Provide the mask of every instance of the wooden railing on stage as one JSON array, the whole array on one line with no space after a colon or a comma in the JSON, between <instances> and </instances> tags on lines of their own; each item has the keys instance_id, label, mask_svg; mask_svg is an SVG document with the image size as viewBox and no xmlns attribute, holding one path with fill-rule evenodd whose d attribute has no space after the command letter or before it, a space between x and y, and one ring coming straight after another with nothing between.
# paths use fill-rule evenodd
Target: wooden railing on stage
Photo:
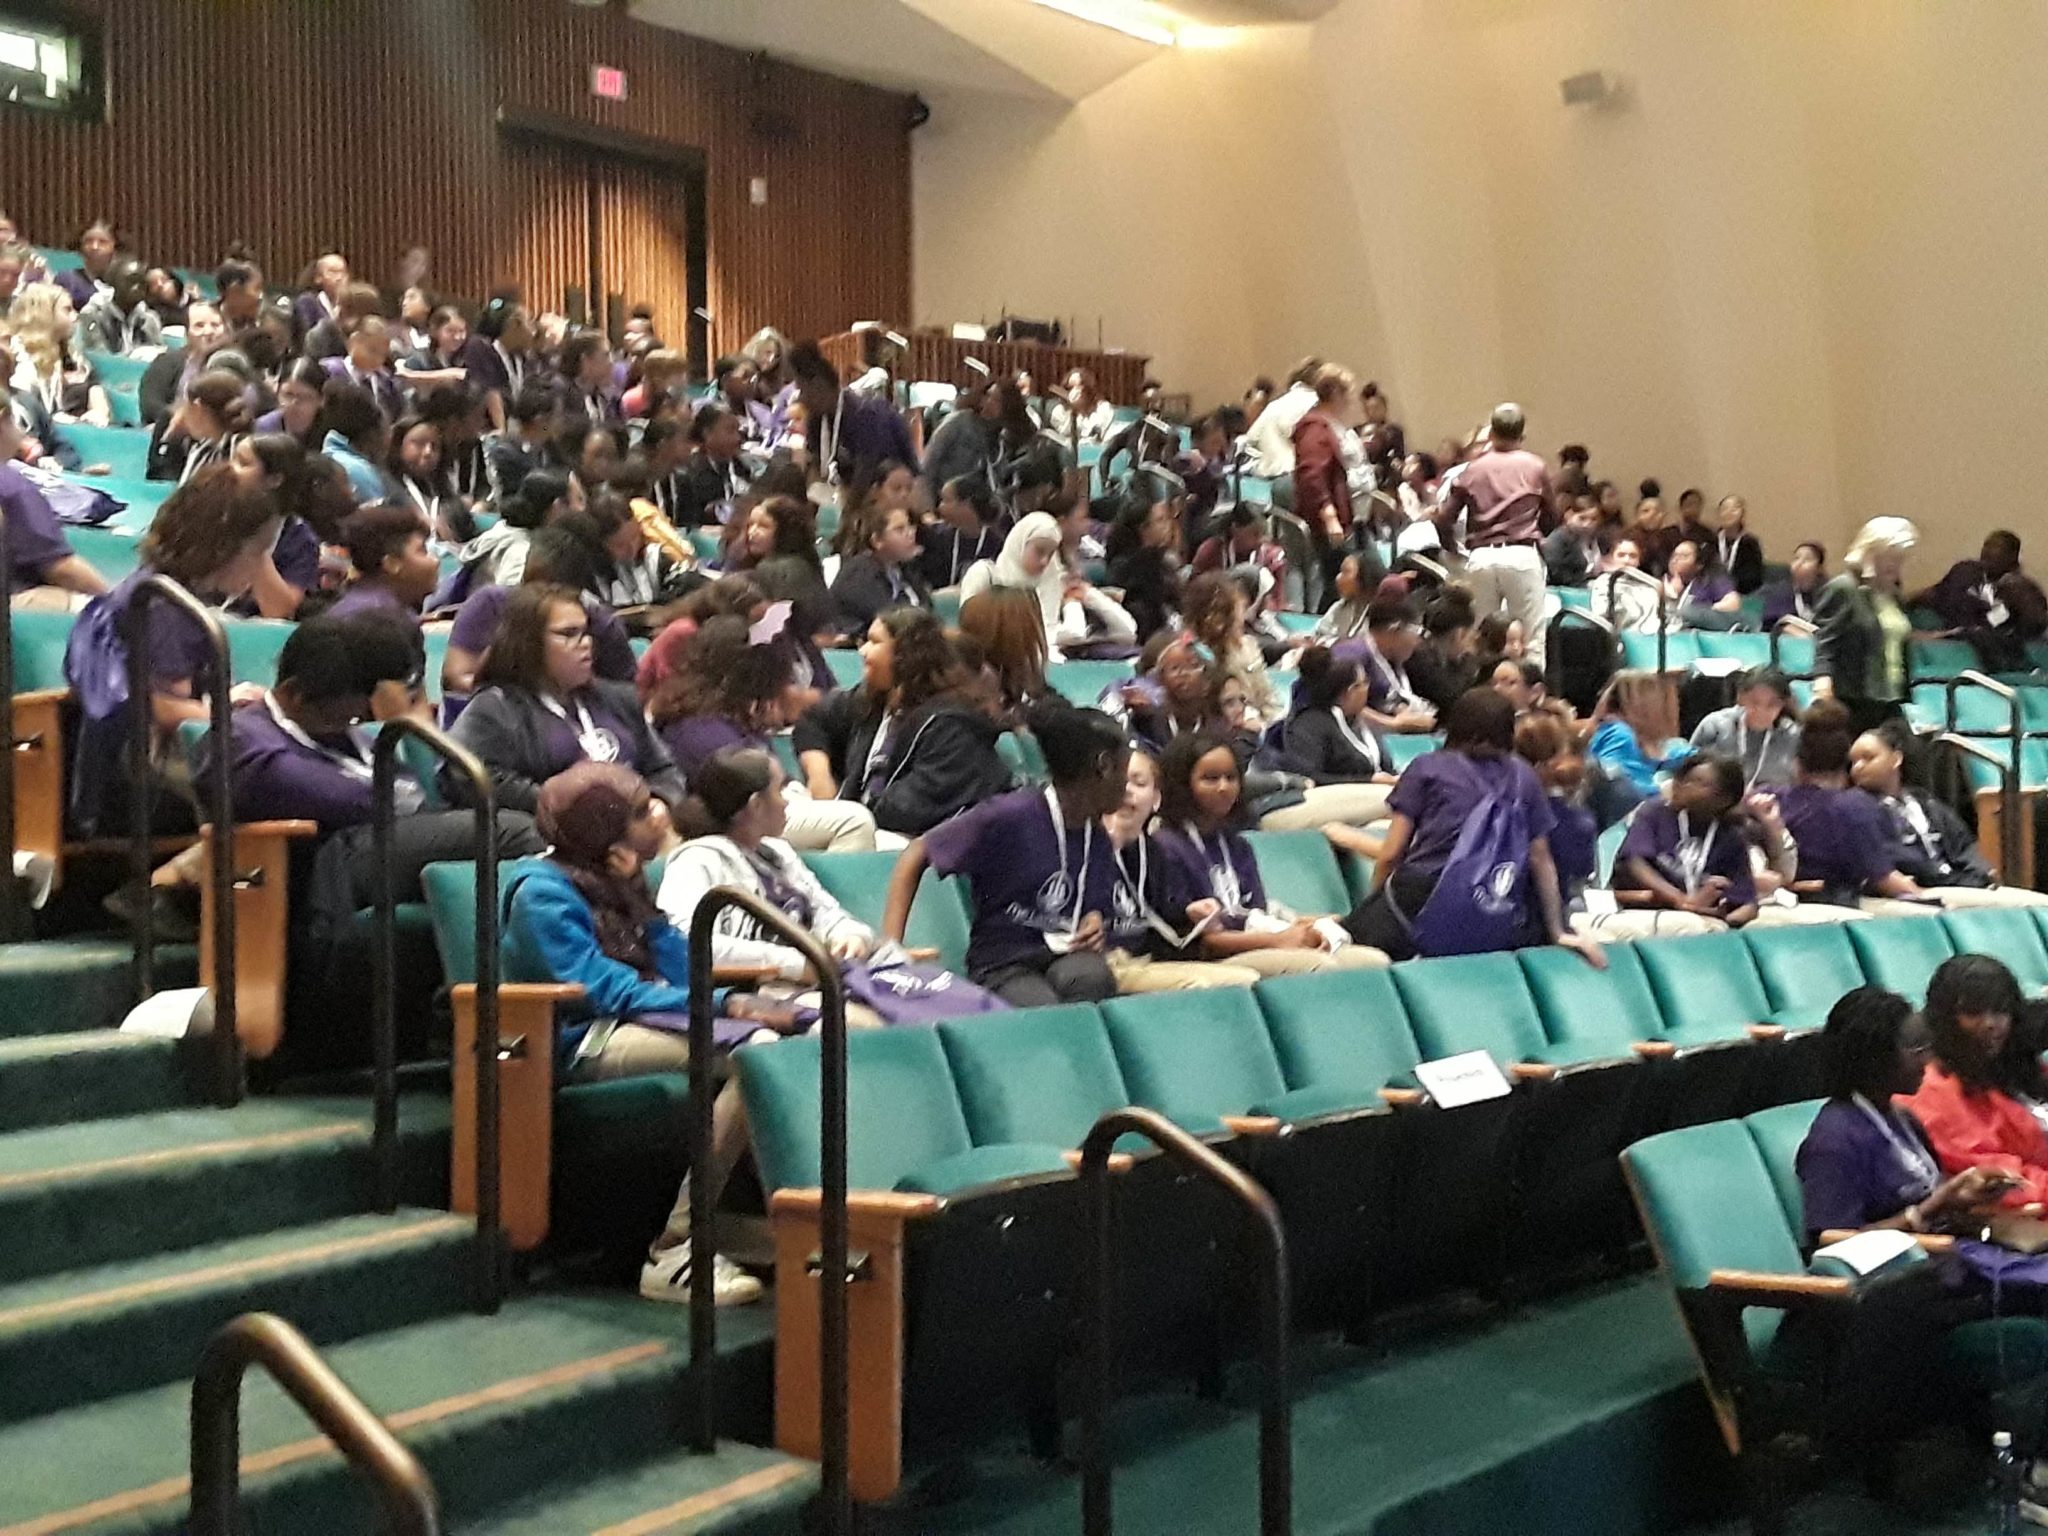
<instances>
[{"instance_id":1,"label":"wooden railing on stage","mask_svg":"<svg viewBox=\"0 0 2048 1536\"><path fill-rule=\"evenodd\" d=\"M905 332L909 343L906 356L893 369L900 383L925 380L961 384L971 376L964 359L972 356L987 364L997 375L1029 370L1042 393L1075 367L1084 367L1093 372L1103 397L1119 405L1137 405L1150 358L1146 356L1026 342L963 341L937 331ZM862 331L835 334L819 341L822 352L846 380L881 361L880 353L890 346L880 331Z\"/></svg>"}]
</instances>

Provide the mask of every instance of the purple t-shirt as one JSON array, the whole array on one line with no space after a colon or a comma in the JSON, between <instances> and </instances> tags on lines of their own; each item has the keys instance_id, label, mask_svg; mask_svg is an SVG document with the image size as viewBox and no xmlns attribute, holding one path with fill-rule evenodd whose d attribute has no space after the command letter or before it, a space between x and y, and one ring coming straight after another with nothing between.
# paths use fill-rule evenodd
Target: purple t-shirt
<instances>
[{"instance_id":1,"label":"purple t-shirt","mask_svg":"<svg viewBox=\"0 0 2048 1536\"><path fill-rule=\"evenodd\" d=\"M1213 899L1221 903L1224 913L1215 926L1241 931L1248 912L1265 908L1267 901L1254 852L1244 836L1226 830L1205 836L1190 828L1163 826L1153 841L1170 867L1177 906L1183 909L1193 901Z\"/></svg>"},{"instance_id":2,"label":"purple t-shirt","mask_svg":"<svg viewBox=\"0 0 2048 1536\"><path fill-rule=\"evenodd\" d=\"M1683 833L1692 829L1693 858L1700 859L1699 845L1705 843L1696 881L1719 875L1729 882L1724 904L1731 909L1754 903L1756 896L1746 841L1726 823L1702 828L1682 828L1679 814L1663 799L1645 800L1635 812L1617 856L1613 883L1619 890L1636 888L1628 873L1627 860L1640 858L1648 862L1667 880L1685 891L1689 886L1682 850L1688 840Z\"/></svg>"},{"instance_id":3,"label":"purple t-shirt","mask_svg":"<svg viewBox=\"0 0 2048 1536\"><path fill-rule=\"evenodd\" d=\"M768 749L768 741L758 735L748 732L731 719L720 714L679 717L662 726L659 734L679 770L686 779L693 775L718 751L734 748Z\"/></svg>"},{"instance_id":4,"label":"purple t-shirt","mask_svg":"<svg viewBox=\"0 0 2048 1536\"><path fill-rule=\"evenodd\" d=\"M1005 793L945 822L924 835L928 867L942 875L963 875L968 883L972 916L967 965L974 975L1046 954L1045 934L1068 934L1088 911L1110 918L1116 882L1114 845L1106 831L1092 822L1082 827L1055 826L1046 791L1034 788Z\"/></svg>"},{"instance_id":5,"label":"purple t-shirt","mask_svg":"<svg viewBox=\"0 0 2048 1536\"><path fill-rule=\"evenodd\" d=\"M40 579L50 567L73 554L49 500L13 463L0 464L0 513L4 513L6 549L11 568L17 577L28 576Z\"/></svg>"},{"instance_id":6,"label":"purple t-shirt","mask_svg":"<svg viewBox=\"0 0 2048 1536\"><path fill-rule=\"evenodd\" d=\"M1823 882L1822 900L1852 906L1864 888L1894 871L1892 849L1896 846L1881 806L1872 798L1853 790L1798 783L1775 791L1786 829L1798 846L1797 880Z\"/></svg>"},{"instance_id":7,"label":"purple t-shirt","mask_svg":"<svg viewBox=\"0 0 2048 1536\"><path fill-rule=\"evenodd\" d=\"M1548 837L1556 817L1531 767L1519 757L1476 758L1446 748L1423 755L1405 768L1388 799L1389 810L1409 817L1415 826L1399 868L1410 876L1439 874L1451 855L1466 824L1494 794L1510 796L1521 803L1529 838Z\"/></svg>"},{"instance_id":8,"label":"purple t-shirt","mask_svg":"<svg viewBox=\"0 0 2048 1536\"><path fill-rule=\"evenodd\" d=\"M417 631L422 617L417 610L407 608L397 596L381 584L356 582L349 585L326 611L328 618L347 618L369 613L383 614L402 619Z\"/></svg>"},{"instance_id":9,"label":"purple t-shirt","mask_svg":"<svg viewBox=\"0 0 2048 1536\"><path fill-rule=\"evenodd\" d=\"M1884 1105L1868 1110L1855 1101L1835 1099L1822 1106L1796 1154L1795 1165L1801 1186L1805 1230L1810 1239L1829 1229L1861 1229L1890 1218L1932 1192L1934 1180L1927 1171L1939 1166L1925 1131L1911 1111L1899 1104L1890 1105L1889 1134L1874 1116L1884 1112ZM1926 1158L1926 1167L1915 1168L1901 1149L1916 1145Z\"/></svg>"},{"instance_id":10,"label":"purple t-shirt","mask_svg":"<svg viewBox=\"0 0 2048 1536\"><path fill-rule=\"evenodd\" d=\"M250 821L304 819L316 821L322 834L371 822L374 806L368 756L354 737L321 747L310 746L283 730L267 705L260 702L238 707L233 716L229 766L234 806L238 819ZM401 767L399 775L399 808L420 803L421 794L415 781Z\"/></svg>"},{"instance_id":11,"label":"purple t-shirt","mask_svg":"<svg viewBox=\"0 0 2048 1536\"><path fill-rule=\"evenodd\" d=\"M477 588L461 605L451 627L449 642L451 647L477 655L489 649L513 589L496 584ZM588 618L593 641L595 674L611 681L633 682L637 662L626 631L614 612L586 594L582 599Z\"/></svg>"}]
</instances>

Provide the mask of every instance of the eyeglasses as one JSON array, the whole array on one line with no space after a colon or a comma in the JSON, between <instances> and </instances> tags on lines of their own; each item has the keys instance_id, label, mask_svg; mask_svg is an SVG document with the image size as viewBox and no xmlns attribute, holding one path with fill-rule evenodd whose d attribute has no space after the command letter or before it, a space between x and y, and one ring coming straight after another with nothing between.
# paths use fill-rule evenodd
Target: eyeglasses
<instances>
[{"instance_id":1,"label":"eyeglasses","mask_svg":"<svg viewBox=\"0 0 2048 1536\"><path fill-rule=\"evenodd\" d=\"M590 638L590 629L586 626L549 628L546 633L553 638L572 645Z\"/></svg>"}]
</instances>

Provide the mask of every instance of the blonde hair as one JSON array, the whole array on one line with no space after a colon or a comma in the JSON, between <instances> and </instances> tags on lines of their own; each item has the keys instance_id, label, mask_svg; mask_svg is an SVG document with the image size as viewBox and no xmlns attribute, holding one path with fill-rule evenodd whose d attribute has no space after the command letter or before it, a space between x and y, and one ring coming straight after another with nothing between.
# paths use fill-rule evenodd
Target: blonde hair
<instances>
[{"instance_id":1,"label":"blonde hair","mask_svg":"<svg viewBox=\"0 0 2048 1536\"><path fill-rule=\"evenodd\" d=\"M1620 719L1631 727L1639 738L1658 746L1679 734L1679 701L1676 677L1650 669L1626 669L1614 675L1596 705L1594 720Z\"/></svg>"},{"instance_id":2,"label":"blonde hair","mask_svg":"<svg viewBox=\"0 0 2048 1536\"><path fill-rule=\"evenodd\" d=\"M1337 364L1325 364L1316 370L1311 382L1318 401L1326 403L1343 397L1356 387L1356 379L1349 369Z\"/></svg>"},{"instance_id":3,"label":"blonde hair","mask_svg":"<svg viewBox=\"0 0 2048 1536\"><path fill-rule=\"evenodd\" d=\"M1919 536L1916 525L1904 517L1883 516L1868 520L1858 531L1844 557L1844 566L1856 575L1868 577L1873 559L1884 551L1896 551L1902 556L1909 554L1917 547Z\"/></svg>"},{"instance_id":4,"label":"blonde hair","mask_svg":"<svg viewBox=\"0 0 2048 1536\"><path fill-rule=\"evenodd\" d=\"M60 303L70 303L70 295L54 282L29 283L16 294L7 316L20 347L39 377L60 372L67 361L65 343L58 339L56 314Z\"/></svg>"}]
</instances>

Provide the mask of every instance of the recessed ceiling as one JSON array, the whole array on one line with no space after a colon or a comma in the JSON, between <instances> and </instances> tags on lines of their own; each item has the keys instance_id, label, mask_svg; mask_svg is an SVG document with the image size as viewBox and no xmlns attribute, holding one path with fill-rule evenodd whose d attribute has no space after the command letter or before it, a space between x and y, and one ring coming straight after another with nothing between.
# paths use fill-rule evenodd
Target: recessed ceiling
<instances>
[{"instance_id":1,"label":"recessed ceiling","mask_svg":"<svg viewBox=\"0 0 2048 1536\"><path fill-rule=\"evenodd\" d=\"M829 73L903 91L988 93L1053 101L1079 101L1157 55L1159 46L1025 0L628 0L634 17L739 49L754 50ZM1219 28L1298 23L1328 12L1336 0L1161 0L1145 9L1164 11L1192 26Z\"/></svg>"}]
</instances>

